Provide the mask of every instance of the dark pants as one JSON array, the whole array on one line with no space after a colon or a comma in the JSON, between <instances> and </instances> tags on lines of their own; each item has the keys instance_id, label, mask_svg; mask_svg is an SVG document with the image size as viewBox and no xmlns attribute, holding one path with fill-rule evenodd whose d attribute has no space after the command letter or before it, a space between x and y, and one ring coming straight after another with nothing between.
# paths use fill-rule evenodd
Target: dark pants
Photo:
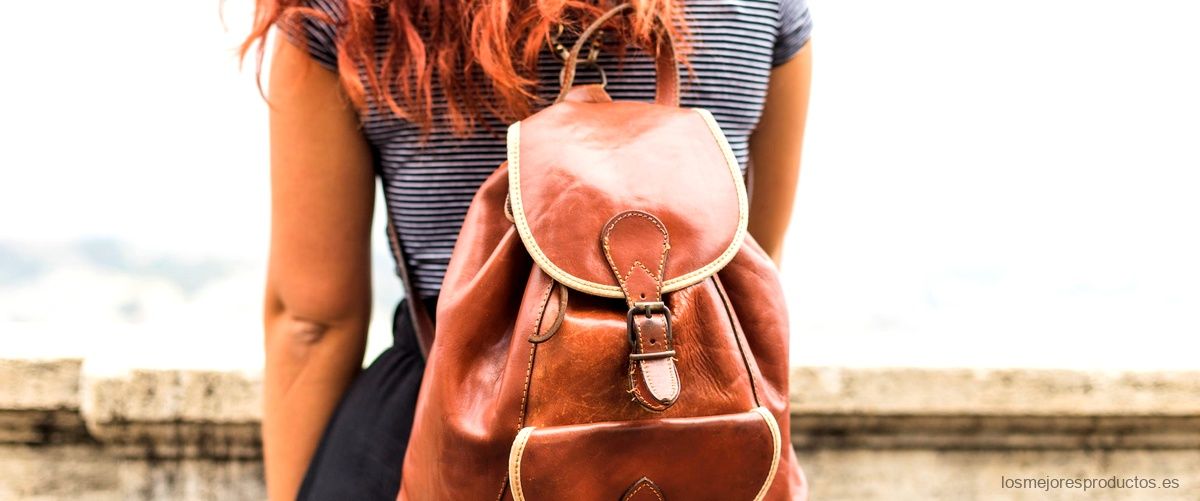
<instances>
[{"instance_id":1,"label":"dark pants","mask_svg":"<svg viewBox=\"0 0 1200 501\"><path fill-rule=\"evenodd\" d=\"M393 346L384 351L353 381L333 415L307 471L298 495L299 500L347 500L366 501L379 500L394 501L399 490L402 465L413 421L416 402L424 366L406 304L402 302L396 310L393 326Z\"/></svg>"}]
</instances>

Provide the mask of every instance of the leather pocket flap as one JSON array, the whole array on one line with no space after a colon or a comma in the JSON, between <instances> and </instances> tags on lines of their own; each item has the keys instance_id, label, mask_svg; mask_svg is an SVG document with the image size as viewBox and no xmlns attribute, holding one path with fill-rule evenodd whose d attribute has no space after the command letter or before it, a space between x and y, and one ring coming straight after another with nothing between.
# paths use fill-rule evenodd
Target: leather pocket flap
<instances>
[{"instance_id":1,"label":"leather pocket flap","mask_svg":"<svg viewBox=\"0 0 1200 501\"><path fill-rule=\"evenodd\" d=\"M672 292L702 281L724 267L739 250L745 238L748 221L748 199L740 167L723 133L710 113L697 109L683 109L638 102L568 103L555 104L508 128L509 207L518 233L535 263L555 280L575 290L603 297L622 298L622 289L600 249L599 240L605 224L618 213L635 210L654 214L669 233L673 252L663 271L662 293Z\"/></svg>"},{"instance_id":2,"label":"leather pocket flap","mask_svg":"<svg viewBox=\"0 0 1200 501\"><path fill-rule=\"evenodd\" d=\"M745 413L695 418L675 418L522 429L511 449L509 467L510 488L514 500L619 500L633 486L647 481L653 484L663 500L761 500L773 480L780 456L780 433L774 417L763 407Z\"/></svg>"}]
</instances>

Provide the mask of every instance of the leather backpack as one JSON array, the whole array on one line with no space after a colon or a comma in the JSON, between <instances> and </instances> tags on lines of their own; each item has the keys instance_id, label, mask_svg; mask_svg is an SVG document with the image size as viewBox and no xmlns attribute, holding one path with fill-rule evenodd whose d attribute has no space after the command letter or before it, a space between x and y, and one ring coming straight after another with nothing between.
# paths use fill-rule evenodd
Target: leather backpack
<instances>
[{"instance_id":1,"label":"leather backpack","mask_svg":"<svg viewBox=\"0 0 1200 501\"><path fill-rule=\"evenodd\" d=\"M807 488L789 438L788 320L776 267L747 234L748 198L739 166L720 128L707 110L679 108L679 74L673 45L660 21L654 54L658 73L656 103L613 102L600 85L572 86L581 47L610 19L631 9L627 3L604 14L582 33L566 61L558 101L508 128L506 161L482 186L471 203L437 301L436 336L423 335L428 357L403 471L399 500L604 501L789 500L807 498Z\"/></svg>"}]
</instances>

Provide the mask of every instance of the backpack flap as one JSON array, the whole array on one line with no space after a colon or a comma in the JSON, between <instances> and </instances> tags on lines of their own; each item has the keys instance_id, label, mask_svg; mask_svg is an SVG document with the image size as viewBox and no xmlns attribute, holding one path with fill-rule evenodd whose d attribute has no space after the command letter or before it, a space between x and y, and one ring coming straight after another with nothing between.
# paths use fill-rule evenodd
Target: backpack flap
<instances>
[{"instance_id":1,"label":"backpack flap","mask_svg":"<svg viewBox=\"0 0 1200 501\"><path fill-rule=\"evenodd\" d=\"M747 196L738 163L712 115L706 111L637 102L581 102L569 100L546 108L508 129L509 197L513 219L524 245L538 266L555 280L575 290L602 297L625 298L632 304L649 298L630 297L623 288L630 268L644 268L657 296L701 282L718 271L734 257L744 240L748 218ZM632 211L650 215L664 232L642 241L628 238L608 257L602 241L606 225L620 214ZM628 262L609 262L621 256L628 256Z\"/></svg>"}]
</instances>

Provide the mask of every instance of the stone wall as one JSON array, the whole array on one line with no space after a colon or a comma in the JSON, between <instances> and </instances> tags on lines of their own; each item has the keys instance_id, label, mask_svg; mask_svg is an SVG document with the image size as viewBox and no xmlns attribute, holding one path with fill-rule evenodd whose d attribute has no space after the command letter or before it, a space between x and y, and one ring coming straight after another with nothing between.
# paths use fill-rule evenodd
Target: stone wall
<instances>
[{"instance_id":1,"label":"stone wall","mask_svg":"<svg viewBox=\"0 0 1200 501\"><path fill-rule=\"evenodd\" d=\"M851 500L1024 500L1077 499L1113 500L1200 500L1200 373L1088 373L1064 371L1001 370L997 371L892 369L796 369L792 377L793 439L813 485L814 499ZM1132 479L1155 479L1157 489L1003 489L1002 479ZM1161 488L1165 480L1178 480L1179 488Z\"/></svg>"},{"instance_id":2,"label":"stone wall","mask_svg":"<svg viewBox=\"0 0 1200 501\"><path fill-rule=\"evenodd\" d=\"M1200 499L1200 373L1095 373L1017 370L819 369L800 368L792 373L793 441L812 484L814 500ZM260 400L256 375L193 371L133 371L118 377L93 377L83 373L80 361L0 361L0 500L97 499L231 500L264 498L258 429ZM1003 478L1115 478L1155 479L1160 489L1003 489ZM1177 479L1178 488L1161 488L1164 479Z\"/></svg>"}]
</instances>

